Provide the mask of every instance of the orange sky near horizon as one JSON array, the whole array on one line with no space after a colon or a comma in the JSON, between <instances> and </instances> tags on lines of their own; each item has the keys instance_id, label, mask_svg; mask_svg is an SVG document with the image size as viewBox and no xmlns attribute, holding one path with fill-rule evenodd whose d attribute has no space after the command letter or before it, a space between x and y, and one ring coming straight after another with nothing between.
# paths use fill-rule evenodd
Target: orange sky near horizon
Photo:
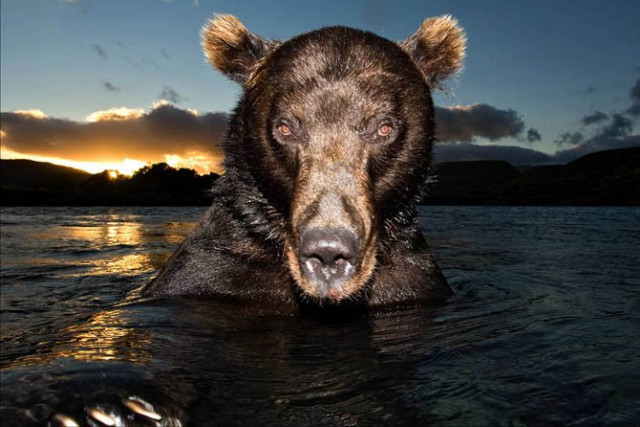
<instances>
[{"instance_id":1,"label":"orange sky near horizon","mask_svg":"<svg viewBox=\"0 0 640 427\"><path fill-rule=\"evenodd\" d=\"M149 111L137 108L118 107L89 114L83 122L49 117L41 110L19 110L4 114L0 131L1 159L25 159L70 167L93 173L99 173L105 170L114 170L123 175L131 175L137 170L149 164L164 162L175 168L186 168L195 170L198 174L222 173L222 153L220 141L226 130L226 118L219 114L201 114L191 109L182 110L163 100L153 104Z\"/></svg>"}]
</instances>

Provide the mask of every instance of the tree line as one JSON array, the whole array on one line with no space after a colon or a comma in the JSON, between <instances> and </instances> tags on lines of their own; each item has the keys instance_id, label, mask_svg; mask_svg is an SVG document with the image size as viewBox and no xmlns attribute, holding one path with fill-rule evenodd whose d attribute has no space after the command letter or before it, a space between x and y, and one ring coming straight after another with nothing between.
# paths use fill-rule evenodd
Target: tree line
<instances>
[{"instance_id":1,"label":"tree line","mask_svg":"<svg viewBox=\"0 0 640 427\"><path fill-rule=\"evenodd\" d=\"M76 175L66 174L60 169L26 185L16 186L9 185L3 178L2 195L4 205L42 205L61 206L65 205L98 206L103 205L107 206L184 205L209 205L212 199L210 192L213 183L219 176L214 173L199 175L193 169L182 168L176 169L165 163L158 163L142 167L130 176L119 174L114 176L113 171L106 170L100 173L80 178Z\"/></svg>"}]
</instances>

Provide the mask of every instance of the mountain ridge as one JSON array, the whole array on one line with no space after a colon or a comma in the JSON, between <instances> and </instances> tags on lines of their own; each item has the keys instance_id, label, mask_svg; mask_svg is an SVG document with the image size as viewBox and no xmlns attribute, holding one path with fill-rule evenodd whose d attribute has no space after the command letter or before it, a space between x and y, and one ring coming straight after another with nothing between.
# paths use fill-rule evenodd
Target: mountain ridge
<instances>
[{"instance_id":1,"label":"mountain ridge","mask_svg":"<svg viewBox=\"0 0 640 427\"><path fill-rule=\"evenodd\" d=\"M500 205L625 205L640 206L640 146L591 153L563 165L550 165L519 168L502 160L479 160L437 163L433 166L430 181L421 200L423 204ZM176 170L163 163L143 168L130 178L111 179L106 172L95 174L63 166L28 160L2 160L0 162L0 193L4 206L63 206L67 205L94 206L209 205L212 199L208 189L218 176L214 174L201 176L188 169Z\"/></svg>"},{"instance_id":2,"label":"mountain ridge","mask_svg":"<svg viewBox=\"0 0 640 427\"><path fill-rule=\"evenodd\" d=\"M564 165L552 165L536 166L521 170L504 161L486 160L442 163L434 165L433 170L435 181L427 190L427 194L423 201L428 204L489 204L546 205L562 204L573 205L640 205L640 146L620 149L609 150L588 154Z\"/></svg>"}]
</instances>

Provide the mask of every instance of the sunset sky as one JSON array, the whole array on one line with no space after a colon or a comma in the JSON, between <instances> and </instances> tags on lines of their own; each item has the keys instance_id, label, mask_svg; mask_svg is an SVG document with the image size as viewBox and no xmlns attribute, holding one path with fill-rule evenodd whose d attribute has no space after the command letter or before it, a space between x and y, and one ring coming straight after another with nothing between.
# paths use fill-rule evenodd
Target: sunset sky
<instances>
[{"instance_id":1,"label":"sunset sky","mask_svg":"<svg viewBox=\"0 0 640 427\"><path fill-rule=\"evenodd\" d=\"M338 24L369 30L393 40L401 40L416 30L425 17L451 13L469 35L465 71L448 85L450 95L435 94L439 142L435 148L437 161L491 158L508 160L515 164L563 163L591 151L640 145L640 9L636 0L621 1L442 1L436 0L302 1L112 0L1 0L1 127L2 159L27 158L78 167L96 173L108 168L130 172L147 163L165 161L176 167L190 167L201 173L220 170L219 142L226 128L226 120L240 93L238 86L212 69L205 61L199 43L199 28L215 13L233 13L252 31L268 38L284 39L318 27Z\"/></svg>"}]
</instances>

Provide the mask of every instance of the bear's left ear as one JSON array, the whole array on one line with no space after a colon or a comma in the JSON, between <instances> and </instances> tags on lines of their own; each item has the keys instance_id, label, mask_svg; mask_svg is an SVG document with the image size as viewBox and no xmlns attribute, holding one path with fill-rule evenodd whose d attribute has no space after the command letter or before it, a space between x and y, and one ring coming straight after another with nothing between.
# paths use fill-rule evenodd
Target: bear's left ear
<instances>
[{"instance_id":1,"label":"bear's left ear","mask_svg":"<svg viewBox=\"0 0 640 427\"><path fill-rule=\"evenodd\" d=\"M245 83L248 79L255 64L266 55L269 50L278 45L278 42L267 40L250 32L237 18L231 15L218 15L213 18L201 29L201 40L205 55L211 64L217 69L232 79L240 83Z\"/></svg>"},{"instance_id":2,"label":"bear's left ear","mask_svg":"<svg viewBox=\"0 0 640 427\"><path fill-rule=\"evenodd\" d=\"M423 74L429 86L435 89L441 89L443 80L460 71L465 54L466 36L456 20L448 15L439 17L426 19L415 34L398 43L401 48L411 57Z\"/></svg>"}]
</instances>

